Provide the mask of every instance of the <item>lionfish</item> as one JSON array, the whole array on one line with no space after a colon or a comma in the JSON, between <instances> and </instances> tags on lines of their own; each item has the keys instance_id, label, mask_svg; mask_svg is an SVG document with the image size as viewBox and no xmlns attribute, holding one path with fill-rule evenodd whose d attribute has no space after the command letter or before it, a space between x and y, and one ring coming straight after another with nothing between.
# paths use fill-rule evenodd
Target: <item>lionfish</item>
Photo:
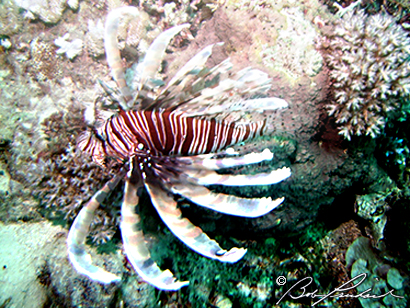
<instances>
[{"instance_id":1,"label":"lionfish","mask_svg":"<svg viewBox=\"0 0 410 308\"><path fill-rule=\"evenodd\" d=\"M149 47L143 60L136 67L133 80L127 84L118 46L117 33L121 18L128 15L135 19L141 14L136 7L122 7L113 10L108 14L105 26L105 46L107 61L119 90L122 108L119 113L106 120L103 125L80 136L77 147L91 155L94 161L103 166L106 158L113 157L122 162L129 161L129 170L126 166L87 202L76 218L68 234L67 243L69 259L77 271L96 281L106 284L119 281L120 277L92 264L91 256L86 252L85 242L95 210L120 181L125 178L124 198L121 208L121 221L120 226L125 254L135 270L145 281L162 290L177 290L187 285L189 281L178 281L169 270L162 271L151 258L145 242L138 210L138 188L145 187L158 214L174 235L196 252L206 257L224 262L236 262L244 256L246 249L234 247L228 251L221 248L217 242L211 239L200 229L183 216L174 199L174 194L204 207L226 214L247 217L256 217L266 214L283 202L284 198L273 200L269 198L249 199L210 191L205 185L268 185L277 183L289 177L292 172L286 167L267 173L252 175L237 175L219 174L216 170L268 161L274 157L268 148L260 153L238 155L230 146L262 135L266 129L266 120L248 123L243 119L235 123L224 119L218 119L218 115L281 109L287 107L287 102L282 99L270 97L249 99L242 98L269 89L270 81L267 74L255 69L247 68L236 73L230 78L220 78L232 65L228 59L209 69L204 66L215 44L207 46L186 63L165 86L158 86L159 82L155 77L170 40L189 24L172 27L160 34Z\"/></svg>"}]
</instances>

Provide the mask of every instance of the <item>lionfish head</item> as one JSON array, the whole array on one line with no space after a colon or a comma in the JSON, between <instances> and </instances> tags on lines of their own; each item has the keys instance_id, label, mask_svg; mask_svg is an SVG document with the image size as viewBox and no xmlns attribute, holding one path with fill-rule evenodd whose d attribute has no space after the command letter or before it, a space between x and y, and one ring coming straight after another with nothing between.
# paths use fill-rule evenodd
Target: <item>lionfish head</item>
<instances>
[{"instance_id":1,"label":"lionfish head","mask_svg":"<svg viewBox=\"0 0 410 308\"><path fill-rule=\"evenodd\" d=\"M104 150L105 146L105 143L103 139L98 137L95 133L90 131L86 131L79 136L77 140L77 148L83 152L91 155L93 161L101 166L105 166L105 154Z\"/></svg>"}]
</instances>

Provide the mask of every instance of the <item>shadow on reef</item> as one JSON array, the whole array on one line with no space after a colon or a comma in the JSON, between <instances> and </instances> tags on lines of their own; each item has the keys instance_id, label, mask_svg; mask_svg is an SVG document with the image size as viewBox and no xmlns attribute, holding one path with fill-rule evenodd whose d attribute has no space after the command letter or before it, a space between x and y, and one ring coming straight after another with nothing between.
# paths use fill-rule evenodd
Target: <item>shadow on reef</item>
<instances>
[{"instance_id":1,"label":"shadow on reef","mask_svg":"<svg viewBox=\"0 0 410 308\"><path fill-rule=\"evenodd\" d=\"M405 268L410 269L410 264L408 261L410 257L410 237L408 235L410 231L410 224L408 218L410 214L410 169L408 165L410 158L409 144L410 138L410 128L408 102L392 114L391 119L386 123L385 134L377 139L377 146L376 155L378 162L397 186L397 190L392 194L387 212L387 219L386 226L384 231L386 250L390 252L397 258L397 262L401 264L400 268Z\"/></svg>"}]
</instances>

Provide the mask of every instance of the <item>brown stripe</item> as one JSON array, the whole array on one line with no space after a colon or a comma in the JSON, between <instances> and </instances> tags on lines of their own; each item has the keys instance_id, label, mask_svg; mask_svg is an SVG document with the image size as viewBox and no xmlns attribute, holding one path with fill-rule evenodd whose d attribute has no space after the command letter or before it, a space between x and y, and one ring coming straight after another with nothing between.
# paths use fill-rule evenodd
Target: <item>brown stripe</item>
<instances>
[{"instance_id":1,"label":"brown stripe","mask_svg":"<svg viewBox=\"0 0 410 308\"><path fill-rule=\"evenodd\" d=\"M96 141L96 143L93 150L93 154L91 155L94 155L94 151L99 149L100 148L104 154L105 155L101 155L100 150L99 153L98 158L104 161L104 158L109 156L106 147L106 141L104 142L105 143Z\"/></svg>"},{"instance_id":2,"label":"brown stripe","mask_svg":"<svg viewBox=\"0 0 410 308\"><path fill-rule=\"evenodd\" d=\"M226 143L222 146L225 147L231 145L233 143L235 143L239 141L237 140L232 140L233 134L235 127L234 128L234 123L226 124L225 123L223 124L227 126L226 137ZM220 148L222 147L218 147L218 150L222 149Z\"/></svg>"},{"instance_id":3,"label":"brown stripe","mask_svg":"<svg viewBox=\"0 0 410 308\"><path fill-rule=\"evenodd\" d=\"M139 111L130 113L130 119L132 119L132 123L135 123L136 127L138 127L143 140L144 140L146 145L146 149L152 150L153 146L152 142L149 138L149 131L148 124L144 121L145 117L143 113L144 112L137 112Z\"/></svg>"},{"instance_id":4,"label":"brown stripe","mask_svg":"<svg viewBox=\"0 0 410 308\"><path fill-rule=\"evenodd\" d=\"M163 113L162 112L163 121L165 132L165 136L166 140L164 149L163 150L163 154L165 155L169 155L169 153L173 146L174 142L174 138L171 127L170 120L170 114L172 114L168 111Z\"/></svg>"},{"instance_id":5,"label":"brown stripe","mask_svg":"<svg viewBox=\"0 0 410 308\"><path fill-rule=\"evenodd\" d=\"M128 224L132 224L137 223L136 218L135 220L135 216L132 216L122 215L121 220L122 218L122 222Z\"/></svg>"},{"instance_id":6,"label":"brown stripe","mask_svg":"<svg viewBox=\"0 0 410 308\"><path fill-rule=\"evenodd\" d=\"M259 132L259 136L263 136L266 124L267 124L267 120L265 119L264 121L263 119L263 123L261 128Z\"/></svg>"},{"instance_id":7,"label":"brown stripe","mask_svg":"<svg viewBox=\"0 0 410 308\"><path fill-rule=\"evenodd\" d=\"M141 231L137 231L137 232L130 234L132 233L128 233L127 235L127 239L129 244L135 247L138 247L142 242L143 246L145 244L143 232Z\"/></svg>"},{"instance_id":8,"label":"brown stripe","mask_svg":"<svg viewBox=\"0 0 410 308\"><path fill-rule=\"evenodd\" d=\"M165 202L159 204L159 208L160 207L162 212L166 214L170 217L171 215L178 218L179 217L181 216L181 211L176 207L176 203L170 205Z\"/></svg>"},{"instance_id":9,"label":"brown stripe","mask_svg":"<svg viewBox=\"0 0 410 308\"><path fill-rule=\"evenodd\" d=\"M251 126L249 125L245 125L247 126L243 126L243 128L245 131L245 133L242 140L238 140L238 142L245 141L247 140L251 131Z\"/></svg>"},{"instance_id":10,"label":"brown stripe","mask_svg":"<svg viewBox=\"0 0 410 308\"><path fill-rule=\"evenodd\" d=\"M153 265L154 264L156 263L154 262L151 258L147 260L143 263L141 268L142 270L147 268Z\"/></svg>"},{"instance_id":11,"label":"brown stripe","mask_svg":"<svg viewBox=\"0 0 410 308\"><path fill-rule=\"evenodd\" d=\"M181 132L180 135L183 143L181 149L181 153L176 153L178 154L186 156L186 155L195 154L193 153L189 153L189 149L191 145L192 142L194 142L193 138L194 136L194 130L193 132L194 127L193 122L194 122L193 118L189 117L190 118L186 118L187 122L186 121L187 125L186 129L187 131L186 137L182 136L183 129L182 125L178 125L178 130L179 128ZM202 125L201 121L197 121L198 125ZM200 137L198 133L197 132L196 138Z\"/></svg>"},{"instance_id":12,"label":"brown stripe","mask_svg":"<svg viewBox=\"0 0 410 308\"><path fill-rule=\"evenodd\" d=\"M193 239L201 235L203 232L200 228L195 226L195 228L188 230L186 230L186 232L184 234L185 237L191 238Z\"/></svg>"},{"instance_id":13,"label":"brown stripe","mask_svg":"<svg viewBox=\"0 0 410 308\"><path fill-rule=\"evenodd\" d=\"M176 221L173 221L172 224L175 227L182 229L191 229L189 228L193 225L192 224L188 219L184 218L180 218Z\"/></svg>"},{"instance_id":14,"label":"brown stripe","mask_svg":"<svg viewBox=\"0 0 410 308\"><path fill-rule=\"evenodd\" d=\"M221 144L222 140L221 136L223 135L222 130L223 132L223 128L221 124L222 123L216 122L215 128L214 141L213 151L216 152L220 149Z\"/></svg>"},{"instance_id":15,"label":"brown stripe","mask_svg":"<svg viewBox=\"0 0 410 308\"><path fill-rule=\"evenodd\" d=\"M78 143L78 146L81 148L83 149L81 150L87 153L91 153L89 151L90 144L92 141L96 142L93 140L93 133L91 132L88 137L89 138L85 138L86 134L85 132L80 138L81 139ZM84 139L88 139L87 140L85 143ZM85 146L82 144L86 143ZM81 138L82 137L84 138Z\"/></svg>"},{"instance_id":16,"label":"brown stripe","mask_svg":"<svg viewBox=\"0 0 410 308\"><path fill-rule=\"evenodd\" d=\"M206 138L207 140L206 152L204 153L206 154L211 152L215 142L216 128L216 122L213 118L210 122L210 126L208 138Z\"/></svg>"},{"instance_id":17,"label":"brown stripe","mask_svg":"<svg viewBox=\"0 0 410 308\"><path fill-rule=\"evenodd\" d=\"M104 201L108 194L107 192L100 190L101 191L97 192L94 198L96 201L97 202L100 204Z\"/></svg>"},{"instance_id":18,"label":"brown stripe","mask_svg":"<svg viewBox=\"0 0 410 308\"><path fill-rule=\"evenodd\" d=\"M197 132L196 137L197 140L195 141L196 147L197 145L196 152L197 154L201 154L205 153L206 145L208 139L212 138L212 136L210 136L209 131L210 125L211 125L209 120L200 120L200 121Z\"/></svg>"}]
</instances>

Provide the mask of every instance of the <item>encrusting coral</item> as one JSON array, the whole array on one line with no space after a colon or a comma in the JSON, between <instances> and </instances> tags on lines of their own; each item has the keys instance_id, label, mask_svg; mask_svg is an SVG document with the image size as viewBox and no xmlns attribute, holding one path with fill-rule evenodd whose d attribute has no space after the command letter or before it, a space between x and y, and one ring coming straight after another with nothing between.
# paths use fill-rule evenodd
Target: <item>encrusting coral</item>
<instances>
[{"instance_id":1,"label":"encrusting coral","mask_svg":"<svg viewBox=\"0 0 410 308\"><path fill-rule=\"evenodd\" d=\"M264 44L261 53L263 64L267 67L275 70L282 71L288 76L295 80L305 75L312 76L316 76L321 69L323 60L319 52L312 47L317 39L317 32L310 22L303 18L303 12L301 8L283 8L280 13L286 17L287 28L278 30L278 36L274 44ZM299 50L304 50L303 54Z\"/></svg>"},{"instance_id":2,"label":"encrusting coral","mask_svg":"<svg viewBox=\"0 0 410 308\"><path fill-rule=\"evenodd\" d=\"M30 64L28 68L30 75L36 79L40 82L43 82L47 80L52 80L56 78L61 76L62 71L62 67L61 58L56 52L56 47L49 43L45 42L39 38L37 38L32 41L30 45L30 49L31 59L29 60Z\"/></svg>"},{"instance_id":3,"label":"encrusting coral","mask_svg":"<svg viewBox=\"0 0 410 308\"><path fill-rule=\"evenodd\" d=\"M328 107L328 114L336 118L336 122L340 127L339 133L350 141L352 135L368 135L374 138L381 132L385 125L387 113L397 107L397 96L408 96L410 92L410 64L409 60L410 52L410 40L407 33L391 16L384 14L379 14L371 16L366 15L363 10L347 12L338 23L334 32L329 38L324 40L324 47L328 49L326 59L331 72L334 100Z\"/></svg>"}]
</instances>

